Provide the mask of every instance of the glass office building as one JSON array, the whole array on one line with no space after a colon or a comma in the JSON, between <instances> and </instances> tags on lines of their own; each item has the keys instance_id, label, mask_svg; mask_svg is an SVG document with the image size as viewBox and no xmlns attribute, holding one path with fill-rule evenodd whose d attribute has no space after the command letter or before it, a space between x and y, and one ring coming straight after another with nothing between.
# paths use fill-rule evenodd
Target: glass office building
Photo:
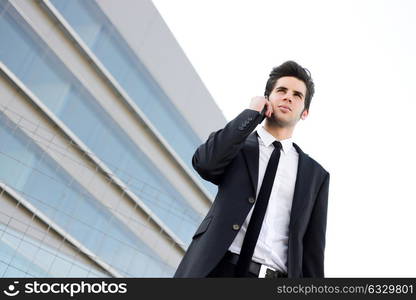
<instances>
[{"instance_id":1,"label":"glass office building","mask_svg":"<svg viewBox=\"0 0 416 300\"><path fill-rule=\"evenodd\" d=\"M210 132L224 126L225 119L154 6L150 1L112 1L44 0L40 1L0 0L0 202L0 277L171 277L191 240L192 235L211 203L216 191L215 186L203 181L192 168L191 158L197 146L205 140Z\"/></svg>"}]
</instances>

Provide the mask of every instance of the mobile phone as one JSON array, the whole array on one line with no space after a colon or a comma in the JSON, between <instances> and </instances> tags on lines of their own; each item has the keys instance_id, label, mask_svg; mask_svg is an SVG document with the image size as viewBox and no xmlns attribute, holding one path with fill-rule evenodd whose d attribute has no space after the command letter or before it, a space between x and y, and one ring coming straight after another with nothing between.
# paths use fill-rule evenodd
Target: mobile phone
<instances>
[{"instance_id":1,"label":"mobile phone","mask_svg":"<svg viewBox=\"0 0 416 300\"><path fill-rule=\"evenodd\" d=\"M266 116L265 115L265 114L267 110L267 105L265 104L261 112L260 111L261 117L259 119L259 124L262 123ZM268 96L265 96L266 100L269 101Z\"/></svg>"},{"instance_id":2,"label":"mobile phone","mask_svg":"<svg viewBox=\"0 0 416 300\"><path fill-rule=\"evenodd\" d=\"M261 117L260 115L259 122L259 124L262 123L265 118L265 114L267 110L267 106L265 105L263 109L260 113Z\"/></svg>"}]
</instances>

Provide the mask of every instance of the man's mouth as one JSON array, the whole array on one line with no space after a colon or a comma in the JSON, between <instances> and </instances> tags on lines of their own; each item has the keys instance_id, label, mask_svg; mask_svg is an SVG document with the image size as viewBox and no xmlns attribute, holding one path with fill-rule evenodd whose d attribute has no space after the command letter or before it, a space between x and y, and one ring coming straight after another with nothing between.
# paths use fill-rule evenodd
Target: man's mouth
<instances>
[{"instance_id":1,"label":"man's mouth","mask_svg":"<svg viewBox=\"0 0 416 300\"><path fill-rule=\"evenodd\" d=\"M278 106L282 111L287 112L291 111L291 109L287 106L281 105L279 106Z\"/></svg>"}]
</instances>

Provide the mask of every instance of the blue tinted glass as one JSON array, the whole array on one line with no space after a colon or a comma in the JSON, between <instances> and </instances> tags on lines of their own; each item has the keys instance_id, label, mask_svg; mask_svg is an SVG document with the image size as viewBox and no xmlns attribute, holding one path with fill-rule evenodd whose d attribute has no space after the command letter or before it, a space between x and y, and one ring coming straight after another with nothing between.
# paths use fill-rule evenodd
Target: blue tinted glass
<instances>
[{"instance_id":1,"label":"blue tinted glass","mask_svg":"<svg viewBox=\"0 0 416 300\"><path fill-rule=\"evenodd\" d=\"M0 267L0 277L109 277L106 273L91 269L89 266L82 264L63 254L62 251L58 251L35 240L0 223L0 262L2 262L4 268Z\"/></svg>"},{"instance_id":2,"label":"blue tinted glass","mask_svg":"<svg viewBox=\"0 0 416 300\"><path fill-rule=\"evenodd\" d=\"M0 241L0 261L3 265L4 268L0 267L0 277L48 277L48 273L44 270L36 265L34 262L29 260L22 255L16 251L15 247L12 247L3 241L4 238L8 238L10 240L7 242L12 242L10 237L5 236L3 231L4 230L0 229L0 233L2 237ZM1 223L0 227L4 227Z\"/></svg>"},{"instance_id":3,"label":"blue tinted glass","mask_svg":"<svg viewBox=\"0 0 416 300\"><path fill-rule=\"evenodd\" d=\"M73 236L82 244L109 264L113 266L126 276L137 276L146 277L156 270L165 276L173 273L172 268L167 266L141 241L128 229L112 216L110 212L62 169L9 120L4 114L0 113L0 165L8 168L0 168L0 181L4 182L13 188L67 232ZM115 259L115 255L120 255L131 264L127 267ZM49 257L45 254L42 258L47 261ZM134 270L130 270L131 265L135 266Z\"/></svg>"},{"instance_id":4,"label":"blue tinted glass","mask_svg":"<svg viewBox=\"0 0 416 300\"><path fill-rule=\"evenodd\" d=\"M202 217L192 209L182 197L153 165L141 151L118 126L114 121L97 103L75 78L70 74L62 64L25 25L12 11L1 16L0 21L1 33L5 40L10 39L10 43L0 43L0 58L38 97L48 108L52 111L117 175L136 193L145 204L187 244L189 244L191 237ZM9 64L10 52L20 59L21 65L18 60L13 60ZM36 186L36 178L31 178L31 185ZM52 208L44 207L45 211ZM42 202L37 204L42 207Z\"/></svg>"},{"instance_id":5,"label":"blue tinted glass","mask_svg":"<svg viewBox=\"0 0 416 300\"><path fill-rule=\"evenodd\" d=\"M143 111L153 124L192 171L196 174L191 164L192 155L201 141L196 135L162 90L152 78L143 65L94 2L90 1L80 1L52 0L52 2L89 47L138 106ZM199 178L213 196L216 192L216 186Z\"/></svg>"}]
</instances>

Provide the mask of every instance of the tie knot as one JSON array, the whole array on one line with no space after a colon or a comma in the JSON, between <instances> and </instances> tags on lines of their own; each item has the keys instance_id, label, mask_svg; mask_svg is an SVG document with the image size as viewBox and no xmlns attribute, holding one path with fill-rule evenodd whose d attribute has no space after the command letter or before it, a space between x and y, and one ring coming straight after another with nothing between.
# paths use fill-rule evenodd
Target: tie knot
<instances>
[{"instance_id":1,"label":"tie knot","mask_svg":"<svg viewBox=\"0 0 416 300\"><path fill-rule=\"evenodd\" d=\"M273 144L276 149L281 150L282 149L282 145L281 142L277 141L274 141Z\"/></svg>"}]
</instances>

